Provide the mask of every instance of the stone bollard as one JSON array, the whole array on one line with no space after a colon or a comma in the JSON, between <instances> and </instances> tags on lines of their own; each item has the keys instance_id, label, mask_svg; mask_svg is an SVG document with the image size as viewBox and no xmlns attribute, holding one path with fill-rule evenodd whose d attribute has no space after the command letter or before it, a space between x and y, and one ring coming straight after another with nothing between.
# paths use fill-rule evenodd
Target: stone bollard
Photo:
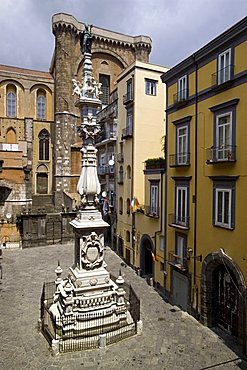
<instances>
[{"instance_id":1,"label":"stone bollard","mask_svg":"<svg viewBox=\"0 0 247 370\"><path fill-rule=\"evenodd\" d=\"M52 355L55 356L57 356L59 353L59 340L53 339L52 341L52 345L51 347L52 351Z\"/></svg>"},{"instance_id":2,"label":"stone bollard","mask_svg":"<svg viewBox=\"0 0 247 370\"><path fill-rule=\"evenodd\" d=\"M143 324L142 320L139 320L137 323L137 335L142 335L143 328Z\"/></svg>"},{"instance_id":3,"label":"stone bollard","mask_svg":"<svg viewBox=\"0 0 247 370\"><path fill-rule=\"evenodd\" d=\"M106 347L106 334L102 334L100 335L99 336L99 348L101 349L105 349Z\"/></svg>"}]
</instances>

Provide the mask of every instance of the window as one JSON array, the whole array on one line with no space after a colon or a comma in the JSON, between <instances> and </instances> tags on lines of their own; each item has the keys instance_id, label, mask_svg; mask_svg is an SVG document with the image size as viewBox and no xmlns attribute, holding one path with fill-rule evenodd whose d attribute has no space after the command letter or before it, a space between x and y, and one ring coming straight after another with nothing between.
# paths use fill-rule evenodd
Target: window
<instances>
[{"instance_id":1,"label":"window","mask_svg":"<svg viewBox=\"0 0 247 370\"><path fill-rule=\"evenodd\" d=\"M183 180L181 181L177 181L175 187L175 213L173 222L176 225L187 228L189 227L189 185L188 181Z\"/></svg>"},{"instance_id":2,"label":"window","mask_svg":"<svg viewBox=\"0 0 247 370\"><path fill-rule=\"evenodd\" d=\"M233 100L225 102L216 106L209 108L214 114L214 139L213 146L207 149L207 163L215 163L224 161L233 162L236 160L236 147L235 143L236 139L236 106L240 99L233 99Z\"/></svg>"},{"instance_id":3,"label":"window","mask_svg":"<svg viewBox=\"0 0 247 370\"><path fill-rule=\"evenodd\" d=\"M100 98L101 100L103 105L107 105L109 104L109 100L110 84L110 76L108 75L100 74L99 77L99 81L102 85L101 84L101 89L102 95L101 93Z\"/></svg>"},{"instance_id":4,"label":"window","mask_svg":"<svg viewBox=\"0 0 247 370\"><path fill-rule=\"evenodd\" d=\"M123 184L124 177L123 166L120 166L119 171L118 183L121 184Z\"/></svg>"},{"instance_id":5,"label":"window","mask_svg":"<svg viewBox=\"0 0 247 370\"><path fill-rule=\"evenodd\" d=\"M132 79L131 79L127 81L127 94L126 98L128 102L129 101L132 100L133 96L132 85Z\"/></svg>"},{"instance_id":6,"label":"window","mask_svg":"<svg viewBox=\"0 0 247 370\"><path fill-rule=\"evenodd\" d=\"M179 102L187 100L188 95L187 80L187 75L186 75L182 77L178 80L178 85L177 90L178 92L177 97L177 101Z\"/></svg>"},{"instance_id":7,"label":"window","mask_svg":"<svg viewBox=\"0 0 247 370\"><path fill-rule=\"evenodd\" d=\"M216 120L216 159L220 161L220 160L224 160L228 159L232 148L232 114L233 113L229 112L228 113L217 115Z\"/></svg>"},{"instance_id":8,"label":"window","mask_svg":"<svg viewBox=\"0 0 247 370\"><path fill-rule=\"evenodd\" d=\"M223 180L221 181L219 180L214 182L213 197L213 222L214 226L218 226L229 229L233 229L235 222L234 217L235 219L235 181L227 181Z\"/></svg>"},{"instance_id":9,"label":"window","mask_svg":"<svg viewBox=\"0 0 247 370\"><path fill-rule=\"evenodd\" d=\"M153 215L158 216L159 212L159 206L158 199L159 187L158 183L151 183L150 188L150 214Z\"/></svg>"},{"instance_id":10,"label":"window","mask_svg":"<svg viewBox=\"0 0 247 370\"><path fill-rule=\"evenodd\" d=\"M6 113L8 117L16 117L16 87L13 85L8 85L7 88L7 96Z\"/></svg>"},{"instance_id":11,"label":"window","mask_svg":"<svg viewBox=\"0 0 247 370\"><path fill-rule=\"evenodd\" d=\"M49 160L49 134L47 130L43 129L39 134L39 160Z\"/></svg>"},{"instance_id":12,"label":"window","mask_svg":"<svg viewBox=\"0 0 247 370\"><path fill-rule=\"evenodd\" d=\"M157 81L148 79L146 79L145 82L145 91L147 95L156 95L156 87Z\"/></svg>"},{"instance_id":13,"label":"window","mask_svg":"<svg viewBox=\"0 0 247 370\"><path fill-rule=\"evenodd\" d=\"M46 117L46 96L44 91L42 90L38 90L37 95L37 118L38 120L45 119Z\"/></svg>"},{"instance_id":14,"label":"window","mask_svg":"<svg viewBox=\"0 0 247 370\"><path fill-rule=\"evenodd\" d=\"M185 265L186 261L187 247L187 239L186 235L184 235L176 233L175 240L175 264L184 265Z\"/></svg>"},{"instance_id":15,"label":"window","mask_svg":"<svg viewBox=\"0 0 247 370\"><path fill-rule=\"evenodd\" d=\"M229 49L225 51L218 56L218 81L217 79L218 84L221 84L231 79L231 49Z\"/></svg>"},{"instance_id":16,"label":"window","mask_svg":"<svg viewBox=\"0 0 247 370\"><path fill-rule=\"evenodd\" d=\"M119 214L123 214L123 199L121 196L119 199Z\"/></svg>"},{"instance_id":17,"label":"window","mask_svg":"<svg viewBox=\"0 0 247 370\"><path fill-rule=\"evenodd\" d=\"M126 242L130 242L130 232L128 231L126 231Z\"/></svg>"},{"instance_id":18,"label":"window","mask_svg":"<svg viewBox=\"0 0 247 370\"><path fill-rule=\"evenodd\" d=\"M129 214L130 214L130 205L131 203L129 198L127 198L126 209L126 213Z\"/></svg>"},{"instance_id":19,"label":"window","mask_svg":"<svg viewBox=\"0 0 247 370\"><path fill-rule=\"evenodd\" d=\"M37 194L48 194L48 170L46 166L45 165L41 165L37 168L36 179L36 190Z\"/></svg>"},{"instance_id":20,"label":"window","mask_svg":"<svg viewBox=\"0 0 247 370\"><path fill-rule=\"evenodd\" d=\"M132 130L133 118L133 111L132 109L128 109L127 111L126 122L126 129L127 133L132 134Z\"/></svg>"},{"instance_id":21,"label":"window","mask_svg":"<svg viewBox=\"0 0 247 370\"><path fill-rule=\"evenodd\" d=\"M127 167L127 179L131 179L131 167L129 164Z\"/></svg>"},{"instance_id":22,"label":"window","mask_svg":"<svg viewBox=\"0 0 247 370\"><path fill-rule=\"evenodd\" d=\"M189 145L189 129L188 124L184 124L186 125L177 126L176 135L176 164L179 165L184 165L189 164L189 149L188 151Z\"/></svg>"}]
</instances>

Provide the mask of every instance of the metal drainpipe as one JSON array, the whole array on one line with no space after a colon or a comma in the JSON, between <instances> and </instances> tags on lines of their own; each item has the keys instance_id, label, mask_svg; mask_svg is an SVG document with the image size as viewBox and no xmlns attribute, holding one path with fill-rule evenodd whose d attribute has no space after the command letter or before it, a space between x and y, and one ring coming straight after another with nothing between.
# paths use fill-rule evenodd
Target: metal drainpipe
<instances>
[{"instance_id":1,"label":"metal drainpipe","mask_svg":"<svg viewBox=\"0 0 247 370\"><path fill-rule=\"evenodd\" d=\"M135 132L134 130L135 126L134 122L134 114L135 98L134 81L134 77L132 74L132 92L133 96L132 111L132 155L132 161L131 165L132 169L131 170L132 174L131 183L131 200L133 199L134 193L133 195L134 183L133 185L134 179L134 136ZM135 217L135 213L136 212L132 213L132 240L133 260L133 266L135 266L135 259L136 247L135 249L136 243L136 232Z\"/></svg>"},{"instance_id":2,"label":"metal drainpipe","mask_svg":"<svg viewBox=\"0 0 247 370\"><path fill-rule=\"evenodd\" d=\"M195 71L195 148L194 152L195 154L195 158L194 162L195 168L194 175L195 173L194 187L195 185L194 202L195 206L194 207L194 235L193 239L194 243L194 256L197 256L197 203L197 168L198 162L197 157L198 135L198 82L198 62L197 64L195 53L193 56L193 61L195 65L196 70ZM196 265L197 261L195 257L194 260L194 279L193 277L194 287L196 284ZM197 299L197 312L198 310L198 297Z\"/></svg>"}]
</instances>

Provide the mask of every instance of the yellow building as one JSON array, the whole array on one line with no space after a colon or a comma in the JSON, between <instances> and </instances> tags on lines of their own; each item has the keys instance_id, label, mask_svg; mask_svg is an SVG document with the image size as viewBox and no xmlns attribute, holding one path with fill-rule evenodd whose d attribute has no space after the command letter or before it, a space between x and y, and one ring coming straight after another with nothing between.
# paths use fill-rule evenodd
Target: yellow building
<instances>
[{"instance_id":1,"label":"yellow building","mask_svg":"<svg viewBox=\"0 0 247 370\"><path fill-rule=\"evenodd\" d=\"M53 106L53 78L49 73L24 69L15 67L0 65L0 163L1 167L0 174L0 243L6 244L19 243L20 239L20 235L16 223L18 224L18 217L23 210L23 206L27 210L31 207L33 194L39 196L52 194L52 161L51 126L54 119Z\"/></svg>"},{"instance_id":2,"label":"yellow building","mask_svg":"<svg viewBox=\"0 0 247 370\"><path fill-rule=\"evenodd\" d=\"M144 175L144 162L149 158L155 158L163 156L161 140L164 134L165 87L159 78L167 69L163 67L136 61L125 70L118 78L118 132L117 155L118 164L117 169L117 185L116 189L118 209L117 220L117 246L119 254L125 259L127 263L137 268L141 268L141 274L156 278L154 274L156 268L152 261L157 254L157 264L161 263L162 253L159 248L155 249L163 235L158 212L160 196L162 185L162 170ZM144 205L150 206L150 186L155 192L152 205L156 208L152 215L149 206L143 214L135 211L145 209ZM163 285L163 273L157 275L159 283ZM145 178L149 177L150 182L146 179L145 187ZM142 206L138 208L138 203Z\"/></svg>"},{"instance_id":3,"label":"yellow building","mask_svg":"<svg viewBox=\"0 0 247 370\"><path fill-rule=\"evenodd\" d=\"M166 154L168 159L167 170L166 235L166 289L174 303L189 311L208 326L220 326L240 339L245 345L246 331L245 321L246 309L245 295L246 291L247 267L246 232L245 227L245 209L247 202L247 168L246 164L247 152L246 140L247 134L246 120L247 104L247 18L245 18L163 75L162 79L167 85L167 133Z\"/></svg>"}]
</instances>

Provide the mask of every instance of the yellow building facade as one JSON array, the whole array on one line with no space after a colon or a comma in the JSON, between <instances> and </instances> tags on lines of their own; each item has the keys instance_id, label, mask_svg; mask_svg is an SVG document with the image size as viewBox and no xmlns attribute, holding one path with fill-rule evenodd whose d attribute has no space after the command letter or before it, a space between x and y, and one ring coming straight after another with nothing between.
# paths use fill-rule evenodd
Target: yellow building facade
<instances>
[{"instance_id":1,"label":"yellow building facade","mask_svg":"<svg viewBox=\"0 0 247 370\"><path fill-rule=\"evenodd\" d=\"M165 254L166 258L166 289L173 302L191 313L208 326L218 326L238 337L245 347L246 333L245 321L246 301L247 257L245 223L245 208L247 203L246 188L246 160L247 154L245 140L247 133L246 125L247 97L246 93L247 81L247 17L238 23L163 75L162 79L167 85L167 130L166 153L167 157L166 232Z\"/></svg>"},{"instance_id":2,"label":"yellow building facade","mask_svg":"<svg viewBox=\"0 0 247 370\"><path fill-rule=\"evenodd\" d=\"M118 78L118 129L117 152L117 184L116 188L117 200L117 246L119 254L125 259L127 263L141 270L141 274L155 279L163 286L163 277L162 272L155 275L155 255L157 255L157 263L161 264L162 253L156 245L160 245L159 236L164 236L158 212L163 183L164 162L163 168L149 172L145 167L145 161L149 158L163 157L161 141L164 133L165 88L160 79L161 74L168 70L163 67L136 61L125 70ZM150 188L153 184L153 207L156 207L152 215L150 211Z\"/></svg>"}]
</instances>

